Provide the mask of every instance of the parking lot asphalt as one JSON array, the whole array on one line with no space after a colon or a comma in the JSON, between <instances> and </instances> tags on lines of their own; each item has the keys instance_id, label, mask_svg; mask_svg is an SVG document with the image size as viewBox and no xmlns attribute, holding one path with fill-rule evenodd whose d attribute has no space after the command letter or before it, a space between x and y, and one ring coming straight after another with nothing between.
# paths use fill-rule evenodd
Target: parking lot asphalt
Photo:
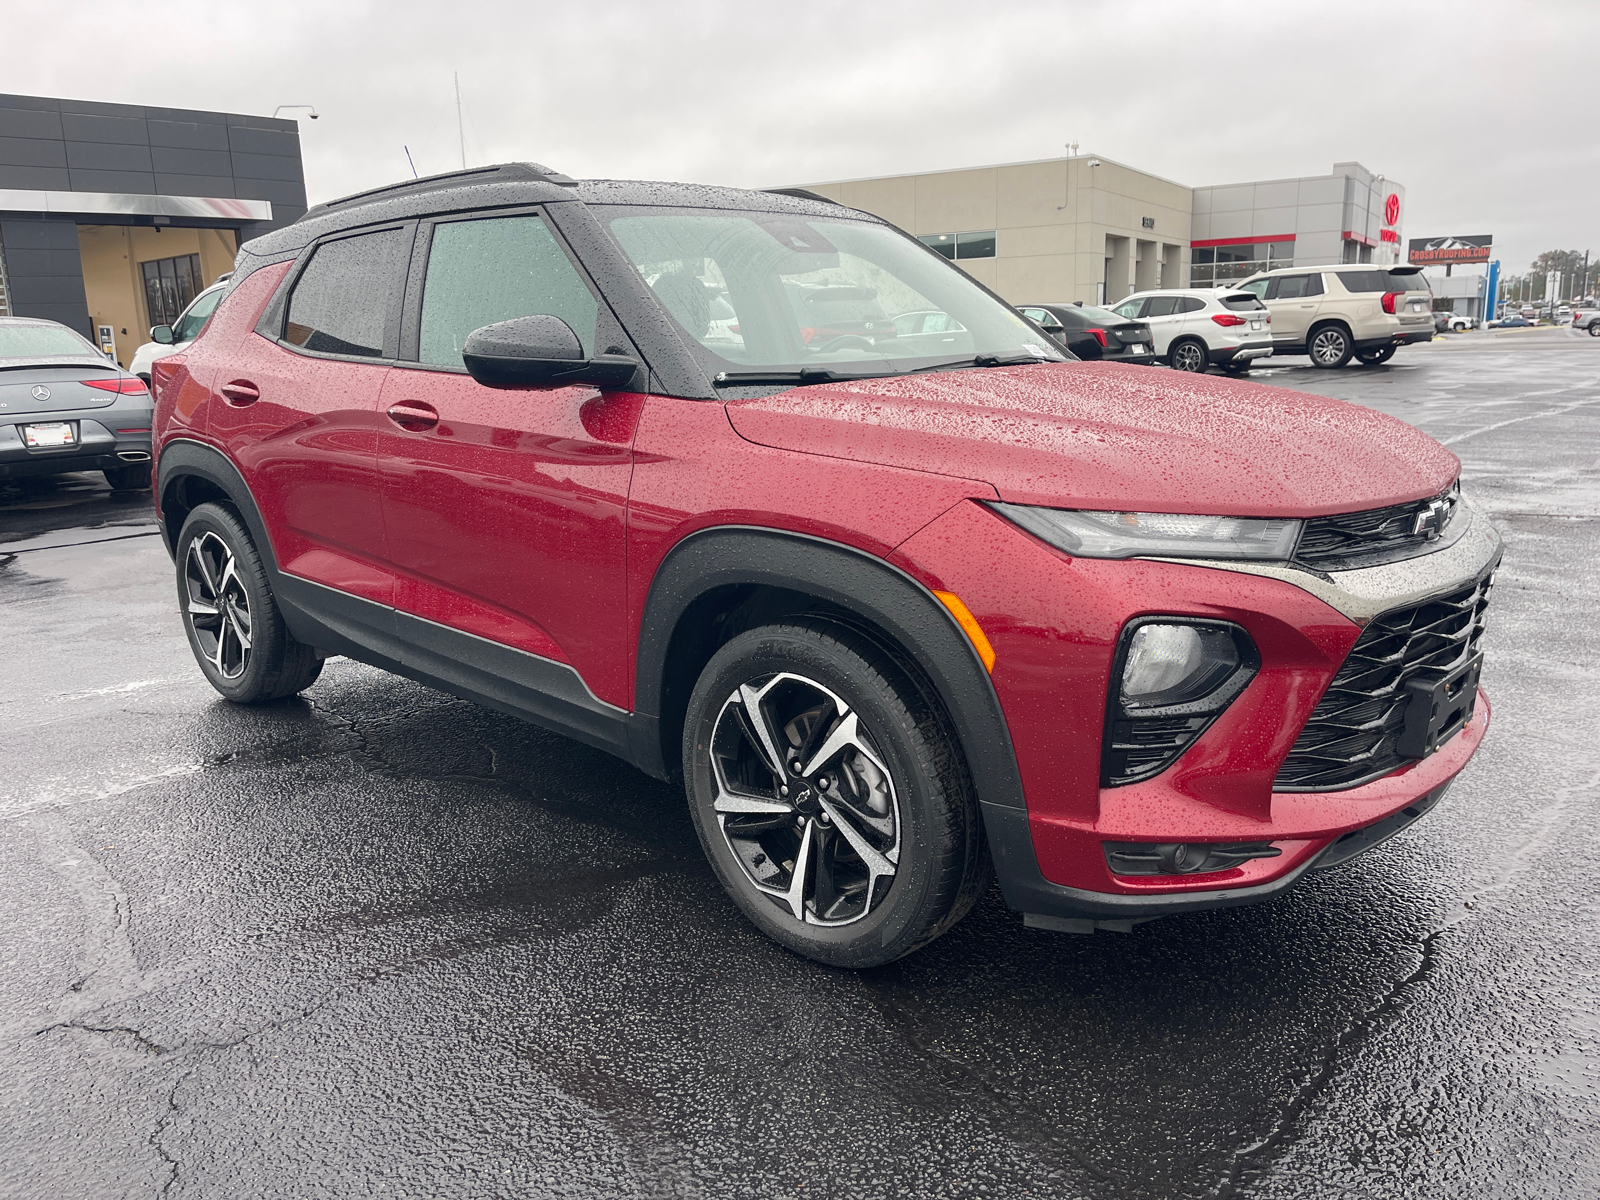
<instances>
[{"instance_id":1,"label":"parking lot asphalt","mask_svg":"<svg viewBox=\"0 0 1600 1200\"><path fill-rule=\"evenodd\" d=\"M1387 367L1323 372L1290 358L1254 373L1261 381L1362 402L1421 426L1463 457L1465 488L1489 509L1507 541L1491 617L1485 678L1495 714L1485 746L1439 809L1397 839L1267 905L1163 919L1124 933L1083 937L1025 929L992 892L965 923L921 953L875 972L834 972L787 954L742 922L701 857L681 795L598 752L362 665L334 659L303 699L260 710L231 708L204 683L182 637L168 562L145 495L112 495L91 475L0 490L0 722L7 754L0 804L0 1196L804 1197L1568 1197L1600 1191L1600 720L1600 340L1554 329L1509 339L1471 333L1400 351Z\"/></svg>"}]
</instances>

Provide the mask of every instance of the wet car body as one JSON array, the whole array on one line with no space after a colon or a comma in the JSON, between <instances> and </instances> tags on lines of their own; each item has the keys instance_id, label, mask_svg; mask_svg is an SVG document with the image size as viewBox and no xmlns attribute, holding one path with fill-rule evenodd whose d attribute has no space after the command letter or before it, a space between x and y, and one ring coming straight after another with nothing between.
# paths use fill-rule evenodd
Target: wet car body
<instances>
[{"instance_id":1,"label":"wet car body","mask_svg":"<svg viewBox=\"0 0 1600 1200\"><path fill-rule=\"evenodd\" d=\"M1015 362L975 342L997 315L942 301L910 310L950 312L969 358L896 367L853 345L829 366L752 370L713 338L703 283L680 288L625 246L661 214L743 213L783 245L808 230L884 223L835 205L791 197L661 184L571 181L525 165L402 187L324 207L245 248L223 304L193 346L156 364L162 529L175 550L187 516L205 503L231 507L257 545L292 636L536 721L671 779L696 748L685 727L696 681L750 623L826 610L918 675L938 705L982 816L983 841L1009 904L1033 925L1074 931L1265 899L1379 841L1432 808L1485 736L1490 710L1477 688L1483 608L1501 547L1492 526L1458 493L1456 456L1406 424L1356 406L1234 380L1128 371L1119 363L1061 361L1037 347ZM609 304L593 337L610 382L515 387L428 365L404 261L436 251L442 225L519 206L541 222ZM400 256L367 286L393 299L363 354L317 349L288 311L318 252L358 235L395 233ZM1226 677L1196 697L1140 706L1127 692L1147 625L1218 646ZM1265 555L1130 549L1122 530L1193 524L1271 532L1282 549ZM1106 546L1060 531L1086 519L1112 531ZM799 925L818 915L790 898Z\"/></svg>"},{"instance_id":2,"label":"wet car body","mask_svg":"<svg viewBox=\"0 0 1600 1200\"><path fill-rule=\"evenodd\" d=\"M56 322L22 317L0 317L0 479L92 470L104 471L114 487L144 486L151 459L152 399L144 383L109 360L79 335Z\"/></svg>"}]
</instances>

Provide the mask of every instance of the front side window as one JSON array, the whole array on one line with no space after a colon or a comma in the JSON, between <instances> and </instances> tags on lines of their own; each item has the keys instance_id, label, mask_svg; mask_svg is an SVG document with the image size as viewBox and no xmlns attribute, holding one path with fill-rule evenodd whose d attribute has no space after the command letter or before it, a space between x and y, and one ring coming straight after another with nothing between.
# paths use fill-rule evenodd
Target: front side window
<instances>
[{"instance_id":1,"label":"front side window","mask_svg":"<svg viewBox=\"0 0 1600 1200\"><path fill-rule=\"evenodd\" d=\"M1179 297L1170 296L1155 296L1150 298L1143 314L1145 318L1155 318L1173 315L1177 310Z\"/></svg>"},{"instance_id":2,"label":"front side window","mask_svg":"<svg viewBox=\"0 0 1600 1200\"><path fill-rule=\"evenodd\" d=\"M701 350L707 372L796 371L813 366L859 373L894 372L961 356L986 355L1061 360L1064 356L1013 310L891 228L872 222L753 211L618 207L606 218L613 235L656 299Z\"/></svg>"},{"instance_id":3,"label":"front side window","mask_svg":"<svg viewBox=\"0 0 1600 1200\"><path fill-rule=\"evenodd\" d=\"M386 322L409 246L409 232L398 228L344 238L320 244L296 282L289 302L283 340L312 352L374 358L383 357Z\"/></svg>"},{"instance_id":4,"label":"front side window","mask_svg":"<svg viewBox=\"0 0 1600 1200\"><path fill-rule=\"evenodd\" d=\"M480 327L521 316L552 315L563 319L576 333L586 356L595 353L597 302L544 221L536 214L445 223L434 228L425 280L419 334L419 361L425 364L462 368L462 351L468 336ZM726 323L733 313L720 314L708 297L707 324Z\"/></svg>"},{"instance_id":5,"label":"front side window","mask_svg":"<svg viewBox=\"0 0 1600 1200\"><path fill-rule=\"evenodd\" d=\"M222 299L225 289L219 287L214 291L202 294L183 314L173 328L173 343L186 343L195 339Z\"/></svg>"},{"instance_id":6,"label":"front side window","mask_svg":"<svg viewBox=\"0 0 1600 1200\"><path fill-rule=\"evenodd\" d=\"M1257 279L1238 285L1238 290L1251 292L1259 299L1266 298L1272 279Z\"/></svg>"},{"instance_id":7,"label":"front side window","mask_svg":"<svg viewBox=\"0 0 1600 1200\"><path fill-rule=\"evenodd\" d=\"M1127 301L1116 306L1111 310L1119 316L1125 319L1138 319L1145 308L1147 301L1143 297Z\"/></svg>"}]
</instances>

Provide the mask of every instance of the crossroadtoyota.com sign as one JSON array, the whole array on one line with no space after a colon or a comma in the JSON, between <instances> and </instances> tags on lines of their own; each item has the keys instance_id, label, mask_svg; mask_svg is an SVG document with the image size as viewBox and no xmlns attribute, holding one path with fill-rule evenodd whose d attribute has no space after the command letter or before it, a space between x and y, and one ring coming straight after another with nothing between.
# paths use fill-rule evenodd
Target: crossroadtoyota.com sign
<instances>
[{"instance_id":1,"label":"crossroadtoyota.com sign","mask_svg":"<svg viewBox=\"0 0 1600 1200\"><path fill-rule=\"evenodd\" d=\"M1414 265L1469 263L1481 263L1490 261L1492 246L1492 235L1442 237L1427 239L1411 239L1409 245L1409 262Z\"/></svg>"}]
</instances>

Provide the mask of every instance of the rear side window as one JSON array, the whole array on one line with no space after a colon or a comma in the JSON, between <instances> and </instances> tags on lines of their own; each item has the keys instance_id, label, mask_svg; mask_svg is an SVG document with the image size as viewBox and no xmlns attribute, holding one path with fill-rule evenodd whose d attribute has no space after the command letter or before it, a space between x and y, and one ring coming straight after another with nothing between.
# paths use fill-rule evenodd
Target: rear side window
<instances>
[{"instance_id":1,"label":"rear side window","mask_svg":"<svg viewBox=\"0 0 1600 1200\"><path fill-rule=\"evenodd\" d=\"M420 323L419 361L426 364L463 367L462 350L468 335L483 326L522 316L551 315L561 318L574 330L586 355L595 353L597 302L541 217L533 215L443 223L434 229L425 280Z\"/></svg>"},{"instance_id":2,"label":"rear side window","mask_svg":"<svg viewBox=\"0 0 1600 1200\"><path fill-rule=\"evenodd\" d=\"M1342 271L1337 273L1341 283L1347 292L1358 293L1386 292L1392 290L1389 272L1381 270L1369 271Z\"/></svg>"},{"instance_id":3,"label":"rear side window","mask_svg":"<svg viewBox=\"0 0 1600 1200\"><path fill-rule=\"evenodd\" d=\"M1310 274L1279 277L1275 299L1295 299L1306 298L1322 295L1324 290L1320 274Z\"/></svg>"},{"instance_id":4,"label":"rear side window","mask_svg":"<svg viewBox=\"0 0 1600 1200\"><path fill-rule=\"evenodd\" d=\"M324 243L317 247L310 262L297 281L289 301L284 340L294 345L313 352L373 358L383 357L387 319L409 248L409 232L401 229L389 229Z\"/></svg>"}]
</instances>

